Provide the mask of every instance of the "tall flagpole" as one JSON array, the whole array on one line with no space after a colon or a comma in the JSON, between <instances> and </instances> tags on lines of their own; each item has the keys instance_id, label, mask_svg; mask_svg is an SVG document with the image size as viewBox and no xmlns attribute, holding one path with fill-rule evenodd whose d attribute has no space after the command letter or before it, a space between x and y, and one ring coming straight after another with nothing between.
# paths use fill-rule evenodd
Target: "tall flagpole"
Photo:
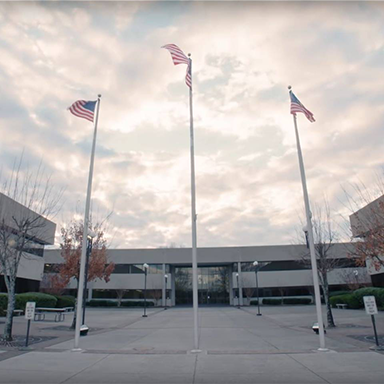
<instances>
[{"instance_id":1,"label":"tall flagpole","mask_svg":"<svg viewBox=\"0 0 384 384\"><path fill-rule=\"evenodd\" d=\"M197 218L196 213L195 181L194 147L193 115L192 100L192 61L188 53L189 59L189 68L191 76L191 87L189 87L190 116L190 146L191 168L191 208L192 230L192 277L193 299L194 330L194 351L197 352L199 351L198 322L198 287L197 264L197 239L196 222Z\"/></svg>"},{"instance_id":2,"label":"tall flagpole","mask_svg":"<svg viewBox=\"0 0 384 384\"><path fill-rule=\"evenodd\" d=\"M82 245L82 250L80 263L80 267L78 289L77 299L76 318L75 338L74 347L73 351L80 351L79 345L80 333L80 328L82 321L82 317L83 293L85 278L85 266L87 246L87 241L89 220L89 216L91 196L93 173L95 152L98 120L99 114L100 101L101 95L98 95L96 116L95 119L93 140L90 163L87 192L85 209L84 222Z\"/></svg>"},{"instance_id":3,"label":"tall flagpole","mask_svg":"<svg viewBox=\"0 0 384 384\"><path fill-rule=\"evenodd\" d=\"M315 251L312 224L312 215L310 209L309 198L307 188L305 172L303 159L300 142L299 134L297 126L297 118L295 113L293 117L296 139L302 186L306 215L308 238L312 270L314 287L315 294L315 298L317 317L319 328L319 334L320 346L319 351L328 351L325 347L324 327L323 322L318 275L316 255ZM291 91L291 86L287 88Z\"/></svg>"}]
</instances>

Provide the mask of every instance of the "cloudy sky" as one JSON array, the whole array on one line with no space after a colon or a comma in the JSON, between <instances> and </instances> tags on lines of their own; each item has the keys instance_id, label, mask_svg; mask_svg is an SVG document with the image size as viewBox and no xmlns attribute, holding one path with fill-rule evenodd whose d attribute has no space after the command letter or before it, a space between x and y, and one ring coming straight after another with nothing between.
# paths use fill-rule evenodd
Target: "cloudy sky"
<instances>
[{"instance_id":1,"label":"cloudy sky","mask_svg":"<svg viewBox=\"0 0 384 384\"><path fill-rule=\"evenodd\" d=\"M315 114L316 122L312 124L301 114L298 118L311 202L318 205L327 195L335 220L350 213L345 207L343 187L360 180L370 185L383 164L384 82L384 3L222 2L76 2L12 3L1 2L0 7L0 84L1 92L0 115L2 176L7 177L13 162L24 150L24 167L32 170L42 161L57 188L66 187L62 210L54 219L58 225L83 215L92 135L92 123L69 114L66 108L77 99L95 100L98 93L102 94L93 190L93 209L100 217L113 210L109 226L113 246L120 248L142 248L191 244L188 87L184 83L185 65L173 66L169 52L159 47L170 42L192 54L193 68L197 205L198 221L198 246L266 245L291 243L304 207L287 86L292 85L297 97Z\"/></svg>"}]
</instances>

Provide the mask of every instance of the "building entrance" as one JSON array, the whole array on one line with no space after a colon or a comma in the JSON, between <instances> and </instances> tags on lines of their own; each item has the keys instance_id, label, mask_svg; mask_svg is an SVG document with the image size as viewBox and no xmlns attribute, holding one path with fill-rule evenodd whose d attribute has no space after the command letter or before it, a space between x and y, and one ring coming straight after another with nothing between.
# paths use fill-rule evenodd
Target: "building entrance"
<instances>
[{"instance_id":1,"label":"building entrance","mask_svg":"<svg viewBox=\"0 0 384 384\"><path fill-rule=\"evenodd\" d=\"M228 266L216 266L212 267L202 267L198 268L198 300L199 304L206 305L224 304L229 306L229 271ZM175 291L176 305L193 305L192 282L192 267L175 267Z\"/></svg>"}]
</instances>

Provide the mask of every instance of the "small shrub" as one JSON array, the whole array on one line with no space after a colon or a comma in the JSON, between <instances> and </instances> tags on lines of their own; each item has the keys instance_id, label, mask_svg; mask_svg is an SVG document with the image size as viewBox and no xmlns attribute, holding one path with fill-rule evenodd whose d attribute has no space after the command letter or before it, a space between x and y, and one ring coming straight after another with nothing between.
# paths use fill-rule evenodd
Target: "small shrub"
<instances>
[{"instance_id":1,"label":"small shrub","mask_svg":"<svg viewBox=\"0 0 384 384\"><path fill-rule=\"evenodd\" d=\"M330 298L330 303L333 308L336 308L336 304L347 304L349 309L357 309L362 308L358 299L354 294L347 294L345 295L335 296Z\"/></svg>"},{"instance_id":2,"label":"small shrub","mask_svg":"<svg viewBox=\"0 0 384 384\"><path fill-rule=\"evenodd\" d=\"M281 305L282 303L282 299L276 299L270 298L272 299L263 299L263 304L268 305Z\"/></svg>"},{"instance_id":3,"label":"small shrub","mask_svg":"<svg viewBox=\"0 0 384 384\"><path fill-rule=\"evenodd\" d=\"M51 295L37 292L32 292L34 293L27 293L17 294L16 297L16 303L15 308L24 310L27 302L36 302L36 307L40 307L53 308L55 307L57 302L57 298Z\"/></svg>"},{"instance_id":4,"label":"small shrub","mask_svg":"<svg viewBox=\"0 0 384 384\"><path fill-rule=\"evenodd\" d=\"M0 293L0 310L6 310L8 303L8 295L5 293Z\"/></svg>"},{"instance_id":5,"label":"small shrub","mask_svg":"<svg viewBox=\"0 0 384 384\"><path fill-rule=\"evenodd\" d=\"M296 305L306 305L311 304L312 300L309 298L287 298L283 299L283 304Z\"/></svg>"},{"instance_id":6,"label":"small shrub","mask_svg":"<svg viewBox=\"0 0 384 384\"><path fill-rule=\"evenodd\" d=\"M256 305L258 305L258 300L252 300L251 302L250 300L250 305L258 306Z\"/></svg>"},{"instance_id":7,"label":"small shrub","mask_svg":"<svg viewBox=\"0 0 384 384\"><path fill-rule=\"evenodd\" d=\"M58 296L54 295L57 299L56 308L62 308L71 307L75 307L75 301L76 299L72 296Z\"/></svg>"},{"instance_id":8,"label":"small shrub","mask_svg":"<svg viewBox=\"0 0 384 384\"><path fill-rule=\"evenodd\" d=\"M1 307L0 310L0 317L5 317L6 314L5 309L4 311Z\"/></svg>"},{"instance_id":9,"label":"small shrub","mask_svg":"<svg viewBox=\"0 0 384 384\"><path fill-rule=\"evenodd\" d=\"M360 304L363 309L364 305L364 302L363 297L366 296L374 296L376 300L376 303L378 307L384 306L384 288L372 287L368 287L366 288L361 288L355 291L354 292L355 297L356 297Z\"/></svg>"},{"instance_id":10,"label":"small shrub","mask_svg":"<svg viewBox=\"0 0 384 384\"><path fill-rule=\"evenodd\" d=\"M329 293L329 297L339 296L354 293L351 291L334 291Z\"/></svg>"}]
</instances>

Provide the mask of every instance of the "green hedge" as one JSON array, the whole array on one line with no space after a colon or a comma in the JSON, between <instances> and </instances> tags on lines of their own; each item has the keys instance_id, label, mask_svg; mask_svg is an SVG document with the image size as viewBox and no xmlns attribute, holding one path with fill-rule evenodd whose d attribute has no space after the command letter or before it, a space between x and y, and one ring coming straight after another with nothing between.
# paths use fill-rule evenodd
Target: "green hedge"
<instances>
[{"instance_id":1,"label":"green hedge","mask_svg":"<svg viewBox=\"0 0 384 384\"><path fill-rule=\"evenodd\" d=\"M353 293L352 291L348 291L344 290L345 291L333 291L329 293L329 297L339 296Z\"/></svg>"},{"instance_id":2,"label":"green hedge","mask_svg":"<svg viewBox=\"0 0 384 384\"><path fill-rule=\"evenodd\" d=\"M0 293L0 310L6 310L8 303L8 295L5 293Z\"/></svg>"},{"instance_id":3,"label":"green hedge","mask_svg":"<svg viewBox=\"0 0 384 384\"><path fill-rule=\"evenodd\" d=\"M309 298L284 298L283 300L283 304L296 305L306 305L311 304L312 300Z\"/></svg>"},{"instance_id":4,"label":"green hedge","mask_svg":"<svg viewBox=\"0 0 384 384\"><path fill-rule=\"evenodd\" d=\"M257 306L258 304L258 300L252 300L251 302L250 300L250 305L252 305ZM261 305L261 302L260 303Z\"/></svg>"},{"instance_id":5,"label":"green hedge","mask_svg":"<svg viewBox=\"0 0 384 384\"><path fill-rule=\"evenodd\" d=\"M144 301L123 301L121 304L121 306L128 307L144 307ZM154 302L150 301L147 301L146 303L147 307L149 307L154 306Z\"/></svg>"},{"instance_id":6,"label":"green hedge","mask_svg":"<svg viewBox=\"0 0 384 384\"><path fill-rule=\"evenodd\" d=\"M383 307L384 305L384 288L370 287L366 288L361 288L357 290L353 293L356 298L358 301L361 308L365 307L364 306L364 302L363 297L366 296L374 296L376 300L376 303L378 307Z\"/></svg>"},{"instance_id":7,"label":"green hedge","mask_svg":"<svg viewBox=\"0 0 384 384\"><path fill-rule=\"evenodd\" d=\"M71 307L75 307L75 301L76 299L72 296L59 296L55 295L55 296L57 300L56 307L59 308Z\"/></svg>"},{"instance_id":8,"label":"green hedge","mask_svg":"<svg viewBox=\"0 0 384 384\"><path fill-rule=\"evenodd\" d=\"M92 307L117 307L117 302L109 300L91 300L86 304Z\"/></svg>"},{"instance_id":9,"label":"green hedge","mask_svg":"<svg viewBox=\"0 0 384 384\"><path fill-rule=\"evenodd\" d=\"M16 309L20 309L24 310L27 302L36 302L36 307L42 307L53 308L55 307L57 302L57 298L51 295L45 294L43 293L34 292L30 293L26 293L18 294L16 296L16 306L15 304Z\"/></svg>"},{"instance_id":10,"label":"green hedge","mask_svg":"<svg viewBox=\"0 0 384 384\"><path fill-rule=\"evenodd\" d=\"M362 307L357 297L352 293L353 294L349 294L331 297L330 299L330 303L333 308L336 308L336 304L347 304L349 309L358 309Z\"/></svg>"},{"instance_id":11,"label":"green hedge","mask_svg":"<svg viewBox=\"0 0 384 384\"><path fill-rule=\"evenodd\" d=\"M281 305L282 303L282 299L263 299L263 304L268 305Z\"/></svg>"}]
</instances>

